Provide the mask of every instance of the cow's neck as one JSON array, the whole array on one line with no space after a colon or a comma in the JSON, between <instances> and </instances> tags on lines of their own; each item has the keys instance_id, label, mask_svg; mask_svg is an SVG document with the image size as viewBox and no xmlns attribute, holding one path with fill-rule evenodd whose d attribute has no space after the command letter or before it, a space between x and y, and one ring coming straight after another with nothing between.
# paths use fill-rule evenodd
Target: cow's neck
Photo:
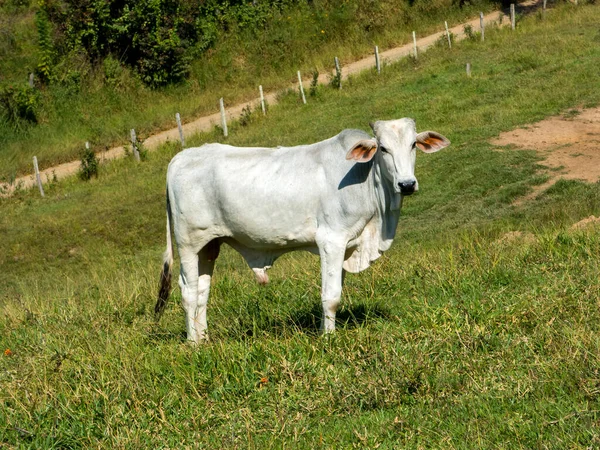
<instances>
[{"instance_id":1,"label":"cow's neck","mask_svg":"<svg viewBox=\"0 0 600 450\"><path fill-rule=\"evenodd\" d=\"M380 164L376 161L373 168L373 179L375 194L377 201L378 218L380 222L379 226L381 234L380 237L379 250L383 252L389 249L395 236L396 230L400 215L400 211L402 204L402 198L401 194L396 193L392 184L384 176Z\"/></svg>"},{"instance_id":2,"label":"cow's neck","mask_svg":"<svg viewBox=\"0 0 600 450\"><path fill-rule=\"evenodd\" d=\"M401 198L394 192L393 187L383 176L379 163L375 160L372 165L362 164L360 169L369 171L364 185L369 191L369 197L373 199L374 207L372 211L372 215L359 236L354 243L344 262L344 269L349 272L356 273L368 268L372 262L379 258L383 252L389 249L393 241L399 217L401 202Z\"/></svg>"}]
</instances>

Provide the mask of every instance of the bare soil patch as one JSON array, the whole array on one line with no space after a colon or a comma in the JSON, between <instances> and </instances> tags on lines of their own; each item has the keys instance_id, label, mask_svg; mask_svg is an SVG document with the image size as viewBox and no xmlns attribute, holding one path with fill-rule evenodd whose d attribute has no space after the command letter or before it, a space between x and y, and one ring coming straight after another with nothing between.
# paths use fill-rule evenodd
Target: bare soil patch
<instances>
[{"instance_id":1,"label":"bare soil patch","mask_svg":"<svg viewBox=\"0 0 600 450\"><path fill-rule=\"evenodd\" d=\"M598 227L600 226L600 217L596 217L593 215L586 218L585 218L574 224L570 227L570 230L574 231L579 230L584 230L589 228Z\"/></svg>"},{"instance_id":2,"label":"bare soil patch","mask_svg":"<svg viewBox=\"0 0 600 450\"><path fill-rule=\"evenodd\" d=\"M535 150L544 157L543 165L547 166L550 180L541 186L537 186L534 193L529 195L527 199L531 198L547 188L560 178L582 180L588 182L596 182L600 180L600 108L571 110L560 116L552 117L531 125L503 133L491 143L500 146L513 146L520 148Z\"/></svg>"}]
</instances>

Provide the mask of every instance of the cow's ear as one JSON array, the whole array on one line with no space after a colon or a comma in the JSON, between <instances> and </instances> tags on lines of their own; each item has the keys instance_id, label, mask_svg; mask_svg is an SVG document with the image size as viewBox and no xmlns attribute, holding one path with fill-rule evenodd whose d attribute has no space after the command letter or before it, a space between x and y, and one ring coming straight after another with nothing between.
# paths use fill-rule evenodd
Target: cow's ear
<instances>
[{"instance_id":1,"label":"cow's ear","mask_svg":"<svg viewBox=\"0 0 600 450\"><path fill-rule=\"evenodd\" d=\"M354 160L358 162L364 163L370 161L376 153L377 149L377 141L374 139L365 140L367 139L358 142L349 150L346 156L346 160Z\"/></svg>"},{"instance_id":2,"label":"cow's ear","mask_svg":"<svg viewBox=\"0 0 600 450\"><path fill-rule=\"evenodd\" d=\"M432 131L426 131L418 134L416 140L416 146L421 150L426 153L433 153L438 151L450 145L450 141L444 136L436 132Z\"/></svg>"}]
</instances>

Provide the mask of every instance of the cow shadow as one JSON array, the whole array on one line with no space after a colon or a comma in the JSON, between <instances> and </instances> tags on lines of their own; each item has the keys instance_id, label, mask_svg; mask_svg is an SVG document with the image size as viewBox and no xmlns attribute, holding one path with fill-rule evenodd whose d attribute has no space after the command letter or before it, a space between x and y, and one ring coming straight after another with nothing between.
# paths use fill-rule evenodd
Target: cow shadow
<instances>
[{"instance_id":1,"label":"cow shadow","mask_svg":"<svg viewBox=\"0 0 600 450\"><path fill-rule=\"evenodd\" d=\"M237 317L233 320L226 323L213 323L212 329L209 324L209 334L217 340L225 338L239 340L265 335L285 336L291 333L299 333L316 337L321 334L320 326L323 312L320 301L314 301L281 315L264 314L259 311L250 311L242 317ZM367 302L347 305L342 304L336 315L336 328L340 330L357 328L379 319L387 319L391 316L391 312L386 306L375 302L371 303ZM187 337L184 326L168 329L156 321L146 335L146 341L152 344L159 344L185 342Z\"/></svg>"},{"instance_id":2,"label":"cow shadow","mask_svg":"<svg viewBox=\"0 0 600 450\"><path fill-rule=\"evenodd\" d=\"M389 319L391 310L379 304L362 304L343 306L338 310L336 317L336 327L342 329L350 329L357 328L377 319ZM320 334L321 319L323 314L321 304L316 302L309 310L300 311L290 315L285 323L281 324L283 328L295 328L304 333L309 334Z\"/></svg>"},{"instance_id":3,"label":"cow shadow","mask_svg":"<svg viewBox=\"0 0 600 450\"><path fill-rule=\"evenodd\" d=\"M370 161L366 163L360 163L354 164L350 170L346 174L340 182L338 186L339 190L352 185L360 184L364 183L367 179L371 170L374 161Z\"/></svg>"}]
</instances>

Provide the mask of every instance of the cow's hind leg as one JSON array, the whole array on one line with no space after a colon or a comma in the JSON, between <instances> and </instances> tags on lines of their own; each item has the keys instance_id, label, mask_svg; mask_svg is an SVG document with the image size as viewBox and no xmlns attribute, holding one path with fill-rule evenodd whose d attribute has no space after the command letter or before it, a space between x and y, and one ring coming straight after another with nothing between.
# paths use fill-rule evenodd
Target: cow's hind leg
<instances>
[{"instance_id":1,"label":"cow's hind leg","mask_svg":"<svg viewBox=\"0 0 600 450\"><path fill-rule=\"evenodd\" d=\"M321 324L321 332L328 333L335 331L335 321L336 313L341 299L343 276L343 264L345 252L345 243L339 242L337 243L331 242L323 242L319 244L319 252L321 261L322 288L321 293L323 312Z\"/></svg>"}]
</instances>

